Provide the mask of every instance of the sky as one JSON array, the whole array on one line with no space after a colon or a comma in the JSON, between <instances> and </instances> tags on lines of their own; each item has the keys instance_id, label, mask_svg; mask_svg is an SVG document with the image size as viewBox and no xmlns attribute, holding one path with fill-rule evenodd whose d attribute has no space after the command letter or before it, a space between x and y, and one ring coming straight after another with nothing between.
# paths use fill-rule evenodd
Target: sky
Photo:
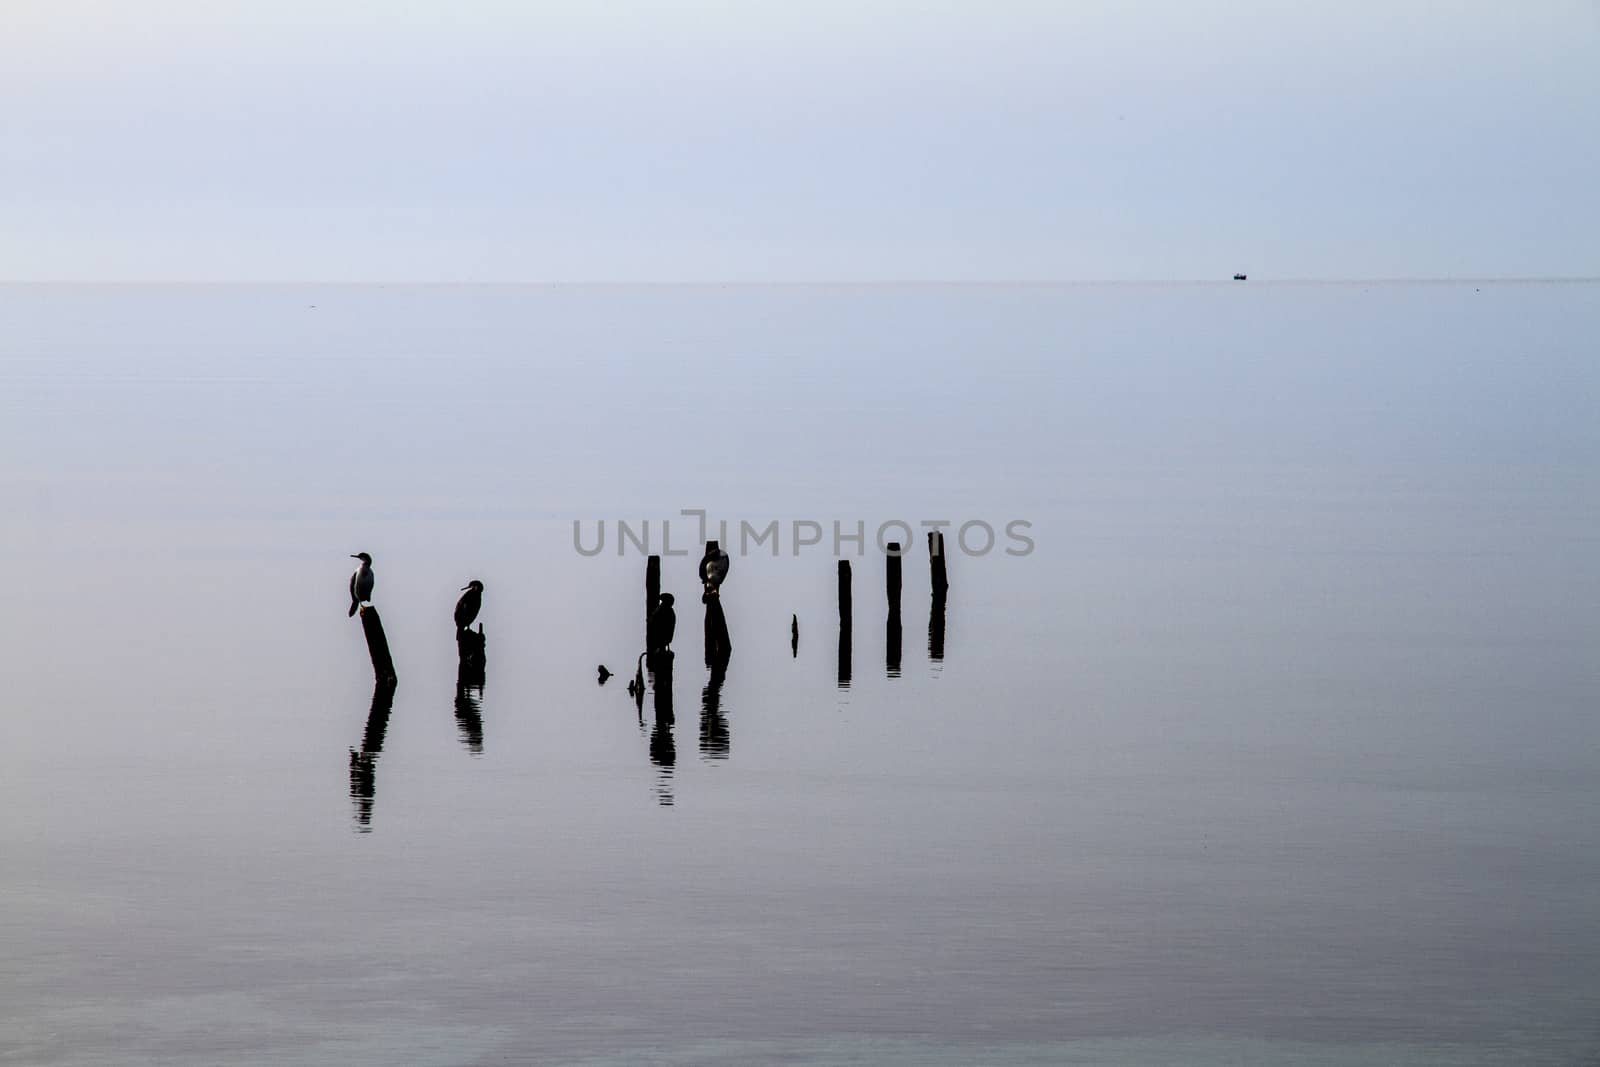
<instances>
[{"instance_id":1,"label":"sky","mask_svg":"<svg viewBox=\"0 0 1600 1067\"><path fill-rule=\"evenodd\" d=\"M1255 278L1600 277L1600 1L1347 3L790 0L368 2L364 0L0 0L0 280L667 282L1128 280Z\"/></svg>"}]
</instances>

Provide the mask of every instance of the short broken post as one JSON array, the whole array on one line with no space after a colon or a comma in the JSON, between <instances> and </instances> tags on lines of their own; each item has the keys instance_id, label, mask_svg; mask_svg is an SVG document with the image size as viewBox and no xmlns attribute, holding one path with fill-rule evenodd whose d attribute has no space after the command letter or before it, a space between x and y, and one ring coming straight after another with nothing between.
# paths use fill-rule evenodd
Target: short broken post
<instances>
[{"instance_id":1,"label":"short broken post","mask_svg":"<svg viewBox=\"0 0 1600 1067\"><path fill-rule=\"evenodd\" d=\"M380 685L386 685L392 687L397 684L396 672L379 614L373 604L365 604L360 609L360 617L376 682Z\"/></svg>"},{"instance_id":2,"label":"short broken post","mask_svg":"<svg viewBox=\"0 0 1600 1067\"><path fill-rule=\"evenodd\" d=\"M469 629L458 630L456 638L458 647L458 686L483 687L486 676L486 639L482 623L479 623L476 633Z\"/></svg>"}]
</instances>

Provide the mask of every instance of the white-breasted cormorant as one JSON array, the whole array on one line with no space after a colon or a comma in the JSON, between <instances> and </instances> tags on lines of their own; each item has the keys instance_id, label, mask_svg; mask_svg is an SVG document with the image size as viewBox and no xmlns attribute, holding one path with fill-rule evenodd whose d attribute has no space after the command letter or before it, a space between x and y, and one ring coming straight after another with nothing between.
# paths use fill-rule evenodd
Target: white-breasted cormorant
<instances>
[{"instance_id":1,"label":"white-breasted cormorant","mask_svg":"<svg viewBox=\"0 0 1600 1067\"><path fill-rule=\"evenodd\" d=\"M350 582L351 603L348 615L353 618L362 604L370 602L374 588L374 576L371 556L364 552L351 556L361 561L361 565L352 575Z\"/></svg>"},{"instance_id":2,"label":"white-breasted cormorant","mask_svg":"<svg viewBox=\"0 0 1600 1067\"><path fill-rule=\"evenodd\" d=\"M481 581L473 580L464 588L464 595L459 598L454 610L455 629L459 632L468 628L477 617L481 609L481 602L484 586Z\"/></svg>"},{"instance_id":3,"label":"white-breasted cormorant","mask_svg":"<svg viewBox=\"0 0 1600 1067\"><path fill-rule=\"evenodd\" d=\"M725 550L718 548L714 550L708 550L700 562L699 569L699 576L704 586L703 600L717 593L730 569L730 556Z\"/></svg>"},{"instance_id":4,"label":"white-breasted cormorant","mask_svg":"<svg viewBox=\"0 0 1600 1067\"><path fill-rule=\"evenodd\" d=\"M672 594L660 594L656 608L652 611L647 624L647 652L653 654L666 650L671 644L675 632L676 616L673 606L674 598Z\"/></svg>"}]
</instances>

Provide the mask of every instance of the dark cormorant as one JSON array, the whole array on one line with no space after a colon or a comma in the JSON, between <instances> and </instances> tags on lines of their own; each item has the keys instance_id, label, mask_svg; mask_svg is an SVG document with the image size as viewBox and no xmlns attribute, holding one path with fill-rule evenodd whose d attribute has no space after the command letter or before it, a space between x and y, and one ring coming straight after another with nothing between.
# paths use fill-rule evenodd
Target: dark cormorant
<instances>
[{"instance_id":1,"label":"dark cormorant","mask_svg":"<svg viewBox=\"0 0 1600 1067\"><path fill-rule=\"evenodd\" d=\"M371 566L372 560L370 555L364 552L351 556L361 561L361 565L352 575L350 582L351 603L348 615L353 618L362 604L370 602L374 587L374 574Z\"/></svg>"},{"instance_id":2,"label":"dark cormorant","mask_svg":"<svg viewBox=\"0 0 1600 1067\"><path fill-rule=\"evenodd\" d=\"M651 613L647 625L647 652L653 654L666 650L671 644L675 632L676 616L673 606L674 598L672 594L660 594L657 607Z\"/></svg>"},{"instance_id":3,"label":"dark cormorant","mask_svg":"<svg viewBox=\"0 0 1600 1067\"><path fill-rule=\"evenodd\" d=\"M472 580L464 589L464 594L458 601L454 610L454 619L457 632L467 629L477 617L481 609L482 594L484 587L482 581Z\"/></svg>"},{"instance_id":4,"label":"dark cormorant","mask_svg":"<svg viewBox=\"0 0 1600 1067\"><path fill-rule=\"evenodd\" d=\"M612 674L603 664L598 666L598 684L604 685Z\"/></svg>"},{"instance_id":5,"label":"dark cormorant","mask_svg":"<svg viewBox=\"0 0 1600 1067\"><path fill-rule=\"evenodd\" d=\"M708 545L707 550L699 565L699 576L704 586L703 600L717 594L730 569L730 558L728 553L718 547L713 542Z\"/></svg>"}]
</instances>

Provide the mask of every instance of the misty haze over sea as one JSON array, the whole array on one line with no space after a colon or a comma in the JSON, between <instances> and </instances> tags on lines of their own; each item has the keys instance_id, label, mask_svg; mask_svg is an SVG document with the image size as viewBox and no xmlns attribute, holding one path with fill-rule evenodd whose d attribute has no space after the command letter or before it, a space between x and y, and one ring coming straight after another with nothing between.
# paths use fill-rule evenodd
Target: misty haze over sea
<instances>
[{"instance_id":1,"label":"misty haze over sea","mask_svg":"<svg viewBox=\"0 0 1600 1067\"><path fill-rule=\"evenodd\" d=\"M1222 284L819 286L0 285L0 900L0 1061L43 1065L160 1064L1578 1064L1600 1057L1600 625L1599 284ZM625 693L644 639L643 557L573 550L573 524L675 518L688 508L736 523L866 523L855 571L849 685L842 685L832 548L736 556L722 595L734 651L723 678L705 669L693 523L661 574L679 609L670 719ZM930 574L920 530L907 559L898 662L872 530L887 519L1030 523L1027 556L951 554L941 656L930 655ZM346 615L351 553L370 552L400 685L379 717L361 627ZM470 578L485 582L486 684L461 700L450 611ZM363 797L349 753L377 751Z\"/></svg>"}]
</instances>

